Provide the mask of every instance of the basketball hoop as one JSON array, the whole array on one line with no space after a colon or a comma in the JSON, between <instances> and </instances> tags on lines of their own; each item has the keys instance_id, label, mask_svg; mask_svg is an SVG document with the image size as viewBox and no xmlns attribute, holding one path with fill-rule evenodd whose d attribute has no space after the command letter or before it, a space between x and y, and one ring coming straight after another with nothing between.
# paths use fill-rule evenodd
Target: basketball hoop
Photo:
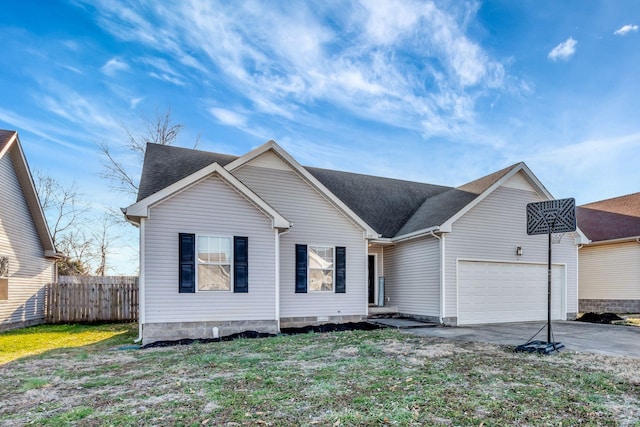
<instances>
[{"instance_id":1,"label":"basketball hoop","mask_svg":"<svg viewBox=\"0 0 640 427\"><path fill-rule=\"evenodd\" d=\"M547 341L531 341L544 327L539 330L526 344L517 347L516 351L537 351L546 354L564 347L562 343L552 341L551 322L552 269L552 244L560 243L565 233L576 231L575 199L571 198L566 199L552 200L530 203L526 205L527 221L527 235L548 234L547 281Z\"/></svg>"}]
</instances>

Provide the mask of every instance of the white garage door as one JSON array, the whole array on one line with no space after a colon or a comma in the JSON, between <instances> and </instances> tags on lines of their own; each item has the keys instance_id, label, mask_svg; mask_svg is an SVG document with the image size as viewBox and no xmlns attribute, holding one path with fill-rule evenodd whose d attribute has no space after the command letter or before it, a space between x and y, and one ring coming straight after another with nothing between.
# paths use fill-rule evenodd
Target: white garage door
<instances>
[{"instance_id":1,"label":"white garage door","mask_svg":"<svg viewBox=\"0 0 640 427\"><path fill-rule=\"evenodd\" d=\"M458 325L469 324L547 320L547 265L515 263L459 261L458 268ZM552 319L564 319L564 267L553 265L552 270Z\"/></svg>"}]
</instances>

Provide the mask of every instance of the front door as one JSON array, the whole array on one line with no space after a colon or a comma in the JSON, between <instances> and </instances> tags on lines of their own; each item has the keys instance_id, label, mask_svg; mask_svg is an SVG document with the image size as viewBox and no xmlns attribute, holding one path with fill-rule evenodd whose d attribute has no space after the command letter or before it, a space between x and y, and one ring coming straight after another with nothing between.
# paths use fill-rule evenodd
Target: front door
<instances>
[{"instance_id":1,"label":"front door","mask_svg":"<svg viewBox=\"0 0 640 427\"><path fill-rule=\"evenodd\" d=\"M375 302L375 255L368 255L368 304L374 304Z\"/></svg>"}]
</instances>

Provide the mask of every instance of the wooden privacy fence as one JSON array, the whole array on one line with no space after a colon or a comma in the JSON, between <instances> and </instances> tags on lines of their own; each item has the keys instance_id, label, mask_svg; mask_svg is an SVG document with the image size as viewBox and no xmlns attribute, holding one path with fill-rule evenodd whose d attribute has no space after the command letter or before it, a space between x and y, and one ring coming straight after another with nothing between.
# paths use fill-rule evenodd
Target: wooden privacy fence
<instances>
[{"instance_id":1,"label":"wooden privacy fence","mask_svg":"<svg viewBox=\"0 0 640 427\"><path fill-rule=\"evenodd\" d=\"M47 284L45 310L47 323L85 322L122 322L138 320L138 276L106 276L102 277L84 276L60 276L56 283Z\"/></svg>"}]
</instances>

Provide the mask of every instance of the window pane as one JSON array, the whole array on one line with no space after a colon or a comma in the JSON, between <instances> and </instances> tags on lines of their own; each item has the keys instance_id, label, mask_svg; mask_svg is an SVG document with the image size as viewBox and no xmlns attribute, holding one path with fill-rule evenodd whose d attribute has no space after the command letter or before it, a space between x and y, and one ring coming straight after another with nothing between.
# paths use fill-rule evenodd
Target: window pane
<instances>
[{"instance_id":1,"label":"window pane","mask_svg":"<svg viewBox=\"0 0 640 427\"><path fill-rule=\"evenodd\" d=\"M311 269L309 273L309 287L311 291L333 291L333 270Z\"/></svg>"},{"instance_id":2,"label":"window pane","mask_svg":"<svg viewBox=\"0 0 640 427\"><path fill-rule=\"evenodd\" d=\"M209 246L209 262L216 263L229 263L231 258L231 238L209 238L210 245Z\"/></svg>"},{"instance_id":3,"label":"window pane","mask_svg":"<svg viewBox=\"0 0 640 427\"><path fill-rule=\"evenodd\" d=\"M325 269L329 268L333 268L333 247L309 247L309 268L321 268Z\"/></svg>"},{"instance_id":4,"label":"window pane","mask_svg":"<svg viewBox=\"0 0 640 427\"><path fill-rule=\"evenodd\" d=\"M230 265L210 265L202 264L198 266L198 290L230 290Z\"/></svg>"},{"instance_id":5,"label":"window pane","mask_svg":"<svg viewBox=\"0 0 640 427\"><path fill-rule=\"evenodd\" d=\"M209 260L209 238L207 237L199 237L198 240L198 262L208 262Z\"/></svg>"}]
</instances>

